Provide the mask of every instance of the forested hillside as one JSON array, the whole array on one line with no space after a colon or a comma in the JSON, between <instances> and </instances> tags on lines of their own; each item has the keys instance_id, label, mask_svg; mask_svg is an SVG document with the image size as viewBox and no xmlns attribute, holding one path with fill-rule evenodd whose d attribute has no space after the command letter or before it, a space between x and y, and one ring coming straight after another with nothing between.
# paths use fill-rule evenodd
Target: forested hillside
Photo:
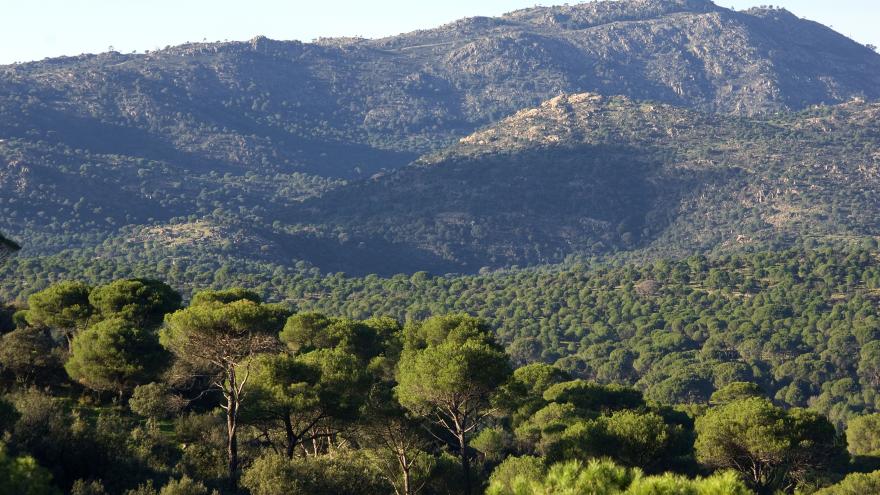
<instances>
[{"instance_id":1,"label":"forested hillside","mask_svg":"<svg viewBox=\"0 0 880 495\"><path fill-rule=\"evenodd\" d=\"M198 181L178 180L179 193L150 196L163 205L164 216L145 226L137 224L153 210L144 205L139 220L129 216L140 206L124 189L111 196L128 208L89 209L62 194L52 196L58 205L23 217L15 211L21 203L6 202L7 218L26 221L34 244L10 265L6 285L27 282L33 289L66 273L105 273L106 281L113 271L145 266L163 278L189 274L180 284L200 286L219 273L296 274L313 266L325 272L389 275L425 271L437 274L561 262L572 256L621 255L640 257L685 257L691 254L785 247L808 237L819 243L870 239L880 231L876 216L880 135L876 125L880 106L859 101L764 119L728 117L614 97L585 94L558 97L534 109L521 111L399 171L342 186L327 180L285 192L313 197L287 202L270 190L290 185L280 178L252 175L244 181L228 176L222 194L197 193ZM264 193L273 200L247 207ZM111 224L116 230L110 238L100 233ZM308 187L323 188L321 195L306 193Z\"/></svg>"},{"instance_id":2,"label":"forested hillside","mask_svg":"<svg viewBox=\"0 0 880 495\"><path fill-rule=\"evenodd\" d=\"M629 101L659 101L712 114L761 116L746 140L726 144L768 147L781 136L764 122L776 112L880 97L880 55L824 27L777 8L734 12L705 0L631 1L529 9L497 18L471 18L436 28L379 40L327 39L306 43L255 39L249 42L196 43L139 54L104 53L0 67L0 227L25 244L26 255L56 254L65 248L94 246L122 235L138 249L169 242L169 232L185 232L184 237L230 240L266 248L256 260L288 266L302 259L329 271L394 273L398 271L476 271L479 267L554 261L571 252L627 249L651 239L656 232L643 232L646 208L676 208L675 198L656 198L716 177L675 177L671 184L645 184L655 168L670 165L631 142L614 143L622 148L585 148L580 154L596 157L583 163L561 156L556 178L525 169L521 178L535 181L535 200L549 204L531 216L478 220L468 232L472 191L437 219L415 217L405 231L392 232L370 220L367 232L351 232L350 226L324 225L296 207L302 200L403 166L425 153L440 150L484 126L565 92L628 96ZM561 195L589 220L579 225L543 225ZM773 165L775 153L730 158L729 168ZM603 182L602 171L620 166L633 177L618 174L619 184ZM828 167L859 166L862 157L845 156ZM495 222L523 224L523 228L497 233ZM529 154L516 158L517 167L532 167ZM728 241L713 234L697 246ZM516 186L500 183L501 193L518 194ZM440 176L437 194L450 194ZM385 251L403 262L382 262ZM661 224L676 211L660 212ZM852 146L871 144L856 136ZM422 209L418 202L396 207ZM319 222L315 232L302 222ZM597 177L595 185L578 173ZM798 213L781 212L782 221ZM554 181L573 175L564 185Z\"/></svg>"}]
</instances>

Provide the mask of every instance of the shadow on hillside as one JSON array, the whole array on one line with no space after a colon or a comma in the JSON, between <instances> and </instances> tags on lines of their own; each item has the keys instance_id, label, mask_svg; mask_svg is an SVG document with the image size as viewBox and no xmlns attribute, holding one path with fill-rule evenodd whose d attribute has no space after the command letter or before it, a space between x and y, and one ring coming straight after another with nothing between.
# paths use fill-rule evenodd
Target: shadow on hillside
<instances>
[{"instance_id":1,"label":"shadow on hillside","mask_svg":"<svg viewBox=\"0 0 880 495\"><path fill-rule=\"evenodd\" d=\"M284 215L283 222L312 225L321 232L338 232L354 240L344 243L297 240L296 255L327 271L386 274L424 270L436 273L450 271L473 273L484 267L522 266L561 262L571 254L599 255L638 249L652 242L676 217L682 197L714 182L726 180L724 172L684 170L670 166L676 159L664 152L621 146L587 145L574 147L551 147L521 152L452 159L433 165L407 168L379 179L358 182L302 204Z\"/></svg>"},{"instance_id":2,"label":"shadow on hillside","mask_svg":"<svg viewBox=\"0 0 880 495\"><path fill-rule=\"evenodd\" d=\"M405 243L394 243L378 237L368 238L353 238L342 241L337 238L310 236L297 236L278 240L276 247L286 260L304 260L316 266L326 273L342 272L351 276L365 276L371 274L387 277L400 273L413 273L419 271L427 271L434 274L459 273L468 271L466 267L413 245Z\"/></svg>"},{"instance_id":3,"label":"shadow on hillside","mask_svg":"<svg viewBox=\"0 0 880 495\"><path fill-rule=\"evenodd\" d=\"M187 168L194 171L240 174L261 166L262 162L251 164L215 158L204 152L181 150L166 136L133 126L124 126L46 108L31 113L27 127L7 127L0 123L0 128L6 136L33 139L32 129L39 129L39 137L51 143L88 151L95 154L115 154L166 162L178 167ZM300 172L326 177L353 179L368 177L380 170L400 168L413 161L418 155L411 152L383 150L356 143L344 143L302 138L283 133L277 129L248 122L240 122L237 131L241 135L254 135L271 140L273 159L268 165L269 169L281 169L287 172ZM191 137L197 142L202 136L195 134ZM283 166L285 160L296 165ZM230 148L229 152L245 152Z\"/></svg>"}]
</instances>

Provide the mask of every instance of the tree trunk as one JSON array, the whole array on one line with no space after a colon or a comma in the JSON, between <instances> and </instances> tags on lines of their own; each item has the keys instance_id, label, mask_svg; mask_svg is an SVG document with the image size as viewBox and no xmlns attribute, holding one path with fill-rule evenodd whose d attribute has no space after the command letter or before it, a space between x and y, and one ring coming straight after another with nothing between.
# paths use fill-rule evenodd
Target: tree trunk
<instances>
[{"instance_id":1,"label":"tree trunk","mask_svg":"<svg viewBox=\"0 0 880 495\"><path fill-rule=\"evenodd\" d=\"M467 446L464 432L459 432L458 435L460 456L463 473L464 495L471 495L471 481L470 462L467 451Z\"/></svg>"},{"instance_id":2,"label":"tree trunk","mask_svg":"<svg viewBox=\"0 0 880 495\"><path fill-rule=\"evenodd\" d=\"M227 444L228 466L229 481L233 489L237 487L238 456L237 433L237 414L238 406L237 387L235 373L234 369L228 373L229 381L229 389L227 392Z\"/></svg>"},{"instance_id":3,"label":"tree trunk","mask_svg":"<svg viewBox=\"0 0 880 495\"><path fill-rule=\"evenodd\" d=\"M411 491L410 466L409 460L404 450L398 453L398 461L402 471L403 495L412 495Z\"/></svg>"},{"instance_id":4,"label":"tree trunk","mask_svg":"<svg viewBox=\"0 0 880 495\"><path fill-rule=\"evenodd\" d=\"M411 493L410 482L410 474L408 470L404 470L403 475L403 491L404 495L412 495Z\"/></svg>"},{"instance_id":5,"label":"tree trunk","mask_svg":"<svg viewBox=\"0 0 880 495\"><path fill-rule=\"evenodd\" d=\"M287 440L286 445L286 453L288 458L291 459L294 457L294 453L297 443L297 438L294 432L292 422L289 413L284 413L284 421Z\"/></svg>"},{"instance_id":6,"label":"tree trunk","mask_svg":"<svg viewBox=\"0 0 880 495\"><path fill-rule=\"evenodd\" d=\"M67 353L70 354L72 353L72 343L74 330L64 330L63 333L66 340L67 346Z\"/></svg>"}]
</instances>

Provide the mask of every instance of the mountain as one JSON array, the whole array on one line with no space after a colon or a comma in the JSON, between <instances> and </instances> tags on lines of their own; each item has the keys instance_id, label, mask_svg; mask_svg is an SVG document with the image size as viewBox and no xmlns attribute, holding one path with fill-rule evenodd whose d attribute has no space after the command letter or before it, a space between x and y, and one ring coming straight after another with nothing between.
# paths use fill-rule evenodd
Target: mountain
<instances>
[{"instance_id":1,"label":"mountain","mask_svg":"<svg viewBox=\"0 0 880 495\"><path fill-rule=\"evenodd\" d=\"M778 9L729 10L702 0L628 0L520 10L497 18L469 18L436 28L382 39L321 39L311 43L276 41L260 37L247 42L193 43L142 54L101 53L0 67L0 227L25 245L23 262L48 255L120 257L120 245L151 255L143 259L204 259L224 253L244 261L291 267L301 260L319 268L357 273L408 271L473 271L479 268L558 261L570 254L627 251L692 252L730 243L738 213L700 212L712 202L689 192L720 186L731 205L736 186L758 188L742 194L763 201L774 196L765 183L749 182L752 167L798 163L792 158L775 159L774 139L800 151L794 136L807 131L823 161L852 180L851 166L874 163L840 144L820 150L827 137L806 122L828 116L787 116L820 103L847 105L836 110L844 136L855 119L855 146L872 144L851 99L880 99L880 55L823 26ZM605 96L631 110L631 119L643 118L642 104L657 109L652 126L669 131L660 118L683 118L666 144L651 144L656 130L639 123L607 121L608 131L626 134L611 140L589 125L577 135L529 132L560 143L469 156L467 140L516 121L515 113L561 95L588 94ZM694 165L682 147L706 147L703 122L733 145L760 146L750 151L715 146L715 154L698 158L722 163L716 167ZM803 210L781 212L773 221L784 226L808 217L833 232L870 233L869 222L849 219L833 228L813 218L808 201ZM843 187L834 201L863 206L869 194ZM753 174L767 181L792 179L780 172ZM775 229L748 228L763 241ZM709 219L726 213L731 220Z\"/></svg>"},{"instance_id":2,"label":"mountain","mask_svg":"<svg viewBox=\"0 0 880 495\"><path fill-rule=\"evenodd\" d=\"M595 92L663 102L705 110L747 115L844 102L855 96L880 98L880 55L824 26L776 9L727 10L707 0L624 0L522 10L497 18L469 18L437 28L378 40L324 39L311 43L274 41L259 36L248 42L194 43L143 54L104 53L7 66L0 69L1 132L8 137L30 137L97 152L145 156L190 166L294 169L326 176L351 176L408 162L412 154L431 150L498 118L562 93Z\"/></svg>"},{"instance_id":3,"label":"mountain","mask_svg":"<svg viewBox=\"0 0 880 495\"><path fill-rule=\"evenodd\" d=\"M248 42L194 43L143 54L104 53L7 66L0 69L0 131L4 136L46 140L89 151L146 157L195 168L299 170L326 176L350 176L408 162L414 154L434 149L486 123L559 94L591 91L728 113L753 114L844 102L855 96L880 98L880 55L819 24L803 20L784 10L760 9L736 13L705 0L630 0L521 10L499 18L469 18L437 28L378 40L325 39L312 43L274 41L259 37Z\"/></svg>"}]
</instances>

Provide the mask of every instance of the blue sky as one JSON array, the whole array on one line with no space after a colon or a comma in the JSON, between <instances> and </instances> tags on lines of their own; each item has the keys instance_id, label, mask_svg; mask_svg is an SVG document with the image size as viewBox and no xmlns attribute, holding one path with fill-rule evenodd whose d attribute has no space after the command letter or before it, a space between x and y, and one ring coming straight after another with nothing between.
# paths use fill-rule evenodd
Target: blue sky
<instances>
[{"instance_id":1,"label":"blue sky","mask_svg":"<svg viewBox=\"0 0 880 495\"><path fill-rule=\"evenodd\" d=\"M191 41L244 40L260 34L277 39L296 39L308 41L320 36L358 35L368 37L379 37L439 25L462 17L478 15L496 15L520 8L565 2L538 2L532 0L176 0L3 0L4 27L0 32L0 64L41 59L46 57L105 51L111 46L122 52L143 51ZM771 4L783 6L800 16L821 22L863 43L880 44L880 0L774 0ZM717 0L718 5L740 9L762 4L768 0Z\"/></svg>"}]
</instances>

